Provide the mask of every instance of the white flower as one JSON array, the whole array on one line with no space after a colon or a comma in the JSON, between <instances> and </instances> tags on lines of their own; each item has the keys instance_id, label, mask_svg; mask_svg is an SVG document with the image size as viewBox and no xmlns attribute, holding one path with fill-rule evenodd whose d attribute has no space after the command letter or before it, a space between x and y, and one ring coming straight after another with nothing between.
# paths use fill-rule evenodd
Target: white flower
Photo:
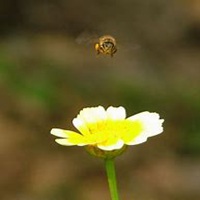
<instances>
[{"instance_id":1,"label":"white flower","mask_svg":"<svg viewBox=\"0 0 200 200\"><path fill-rule=\"evenodd\" d=\"M102 150L109 151L120 149L125 145L134 145L142 143L146 141L148 137L154 136L159 134L163 132L162 124L164 120L160 118L159 114L146 111L126 118L126 111L122 106L118 107L114 107L110 106L106 110L101 106L96 107L86 108L82 109L77 117L72 120L73 124L77 129L80 133L72 131L55 128L51 129L51 134L62 138L56 140L56 142L62 145L69 146L75 145L79 146L83 146L88 145L94 146Z\"/></svg>"}]
</instances>

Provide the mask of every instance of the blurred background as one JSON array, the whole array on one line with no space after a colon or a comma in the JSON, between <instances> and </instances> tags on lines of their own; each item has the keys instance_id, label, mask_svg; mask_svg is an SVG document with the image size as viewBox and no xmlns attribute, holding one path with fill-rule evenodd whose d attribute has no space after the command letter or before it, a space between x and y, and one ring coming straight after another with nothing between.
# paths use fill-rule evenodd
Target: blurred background
<instances>
[{"instance_id":1,"label":"blurred background","mask_svg":"<svg viewBox=\"0 0 200 200\"><path fill-rule=\"evenodd\" d=\"M127 108L127 116L147 110L160 113L161 117L165 119L163 134L149 139L147 143L131 147L121 156L116 159L116 164L120 196L124 200L200 200L200 135L200 1L196 0L131 0L118 1L112 0L87 0L83 1L75 0L48 0L7 0L0 2L0 200L94 200L110 199L103 161L89 156L82 148L58 146L54 141L55 137L49 134L51 128L56 127L74 130L71 121L83 107L103 105L104 107L121 105ZM113 57L95 54L92 37L107 34L115 36L118 46L118 51Z\"/></svg>"}]
</instances>

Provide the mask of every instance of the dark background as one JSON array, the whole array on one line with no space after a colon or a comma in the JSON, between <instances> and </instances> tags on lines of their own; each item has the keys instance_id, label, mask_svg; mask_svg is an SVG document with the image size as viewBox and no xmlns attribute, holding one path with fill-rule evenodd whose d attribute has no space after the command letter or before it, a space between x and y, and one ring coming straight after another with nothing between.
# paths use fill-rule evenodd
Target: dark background
<instances>
[{"instance_id":1,"label":"dark background","mask_svg":"<svg viewBox=\"0 0 200 200\"><path fill-rule=\"evenodd\" d=\"M111 0L68 0L47 1L43 0L6 0L0 2L0 200L95 200L110 199L103 162L90 156L81 147L65 147L57 145L54 141L55 137L49 134L51 128L56 127L74 130L71 121L83 107L103 105L105 107L123 105L127 110L128 116L145 110L158 112L165 121L163 134L149 139L147 143L131 147L123 155L116 159L116 164L120 195L122 200L200 200L200 157L200 50L200 1L196 0L125 0L121 1ZM112 57L100 55L96 57L92 41L95 35L111 34L116 38L118 45L118 52Z\"/></svg>"}]
</instances>

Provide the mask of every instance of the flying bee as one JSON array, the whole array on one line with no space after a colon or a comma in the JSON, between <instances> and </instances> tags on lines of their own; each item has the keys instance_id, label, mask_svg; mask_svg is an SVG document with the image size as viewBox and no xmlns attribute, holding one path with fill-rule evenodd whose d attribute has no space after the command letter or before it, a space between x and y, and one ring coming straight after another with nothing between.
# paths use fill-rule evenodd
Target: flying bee
<instances>
[{"instance_id":1,"label":"flying bee","mask_svg":"<svg viewBox=\"0 0 200 200\"><path fill-rule=\"evenodd\" d=\"M80 45L83 45L92 51L94 51L94 48L97 54L109 55L112 57L118 50L120 47L120 51L121 55L123 55L128 56L130 53L132 59L133 57L132 51L133 52L137 51L140 49L140 45L139 45L132 39L128 41L127 40L123 41L121 39L121 43L119 44L117 44L115 39L113 36L109 35L104 35L100 37L99 38L99 34L97 34L94 32L90 33L92 32L83 31L76 39L76 43Z\"/></svg>"},{"instance_id":2,"label":"flying bee","mask_svg":"<svg viewBox=\"0 0 200 200\"><path fill-rule=\"evenodd\" d=\"M98 42L96 43L95 44L95 49L98 55L99 54L101 53L105 55L110 55L112 58L113 56L117 51L116 42L115 38L109 35L105 35L100 37Z\"/></svg>"}]
</instances>

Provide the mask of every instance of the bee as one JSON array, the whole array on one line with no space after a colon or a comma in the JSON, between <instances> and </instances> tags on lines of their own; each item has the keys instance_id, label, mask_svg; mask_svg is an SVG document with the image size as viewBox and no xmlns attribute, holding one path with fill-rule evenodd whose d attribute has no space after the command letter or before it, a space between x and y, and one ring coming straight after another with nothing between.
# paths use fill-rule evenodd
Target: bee
<instances>
[{"instance_id":1,"label":"bee","mask_svg":"<svg viewBox=\"0 0 200 200\"><path fill-rule=\"evenodd\" d=\"M117 51L116 42L115 38L110 35L105 35L100 37L98 42L95 43L95 49L97 53L98 54L103 53L101 54L110 55L112 58L113 56Z\"/></svg>"}]
</instances>

